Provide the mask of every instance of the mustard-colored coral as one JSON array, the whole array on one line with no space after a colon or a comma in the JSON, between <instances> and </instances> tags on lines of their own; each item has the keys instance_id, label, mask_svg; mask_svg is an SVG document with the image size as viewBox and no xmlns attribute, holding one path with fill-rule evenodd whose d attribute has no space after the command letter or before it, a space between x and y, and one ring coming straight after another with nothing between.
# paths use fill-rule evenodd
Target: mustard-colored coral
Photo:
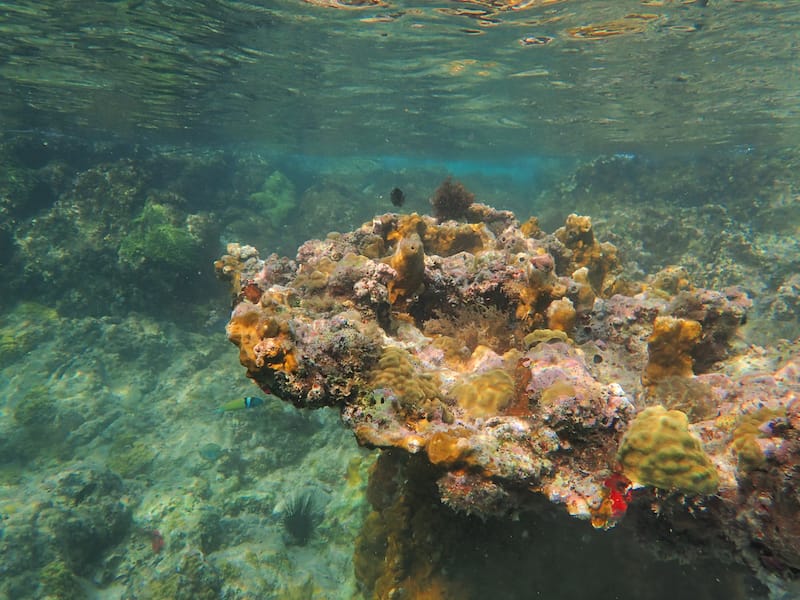
<instances>
[{"instance_id":1,"label":"mustard-colored coral","mask_svg":"<svg viewBox=\"0 0 800 600\"><path fill-rule=\"evenodd\" d=\"M476 254L491 244L488 234L483 224L458 224L444 226L428 227L423 238L425 247L430 249L431 253L443 256L450 256L459 252L467 252Z\"/></svg>"},{"instance_id":2,"label":"mustard-colored coral","mask_svg":"<svg viewBox=\"0 0 800 600\"><path fill-rule=\"evenodd\" d=\"M386 238L389 242L401 240L415 234L420 235L427 253L443 256L449 256L462 252L476 254L482 250L492 246L493 238L483 223L450 223L439 225L427 222L416 213L399 217L395 228L387 233Z\"/></svg>"},{"instance_id":3,"label":"mustard-colored coral","mask_svg":"<svg viewBox=\"0 0 800 600\"><path fill-rule=\"evenodd\" d=\"M557 381L542 391L541 397L539 401L541 405L546 406L557 402L565 398L575 397L577 393L576 387L567 381Z\"/></svg>"},{"instance_id":4,"label":"mustard-colored coral","mask_svg":"<svg viewBox=\"0 0 800 600\"><path fill-rule=\"evenodd\" d=\"M644 385L651 385L666 377L674 376L689 377L693 376L693 363L692 352L700 341L702 330L701 324L697 321L666 316L662 316L655 319L652 333L648 339L648 360L643 377Z\"/></svg>"},{"instance_id":5,"label":"mustard-colored coral","mask_svg":"<svg viewBox=\"0 0 800 600\"><path fill-rule=\"evenodd\" d=\"M285 319L273 316L265 317L256 307L238 308L226 328L228 339L239 347L240 363L247 368L250 374L258 372L266 366L273 370L294 371L297 366L297 358L294 344L291 339L288 323ZM265 294L261 302L269 301L268 294ZM243 303L239 307L246 307Z\"/></svg>"},{"instance_id":6,"label":"mustard-colored coral","mask_svg":"<svg viewBox=\"0 0 800 600\"><path fill-rule=\"evenodd\" d=\"M227 326L227 335L231 342L238 346L240 362L251 372L258 370L256 354L254 348L261 340L265 327L265 320L259 311L254 308L234 315Z\"/></svg>"},{"instance_id":7,"label":"mustard-colored coral","mask_svg":"<svg viewBox=\"0 0 800 600\"><path fill-rule=\"evenodd\" d=\"M523 343L526 349L541 343L556 341L569 342L569 338L565 332L560 330L544 329L536 329L524 337Z\"/></svg>"},{"instance_id":8,"label":"mustard-colored coral","mask_svg":"<svg viewBox=\"0 0 800 600\"><path fill-rule=\"evenodd\" d=\"M397 273L396 277L388 283L389 301L393 304L400 300L406 300L418 292L423 283L425 264L425 257L422 240L418 234L413 233L398 242L394 254L388 259L388 263Z\"/></svg>"},{"instance_id":9,"label":"mustard-colored coral","mask_svg":"<svg viewBox=\"0 0 800 600\"><path fill-rule=\"evenodd\" d=\"M785 417L785 409L776 410L765 408L742 416L732 433L732 446L737 456L737 470L743 474L762 467L766 465L766 457L757 440L766 436L761 430L762 425L774 418Z\"/></svg>"},{"instance_id":10,"label":"mustard-colored coral","mask_svg":"<svg viewBox=\"0 0 800 600\"><path fill-rule=\"evenodd\" d=\"M689 276L688 272L684 267L678 266L670 265L653 275L650 282L650 288L662 293L668 297L676 295L680 292L692 289L692 285Z\"/></svg>"},{"instance_id":11,"label":"mustard-colored coral","mask_svg":"<svg viewBox=\"0 0 800 600\"><path fill-rule=\"evenodd\" d=\"M520 231L524 236L533 238L542 235L542 231L539 225L538 219L532 216L525 222L520 225Z\"/></svg>"},{"instance_id":12,"label":"mustard-colored coral","mask_svg":"<svg viewBox=\"0 0 800 600\"><path fill-rule=\"evenodd\" d=\"M665 489L672 489L687 493L712 494L718 489L719 479L715 468L703 449L699 440L689 432L687 416L683 412L675 410L667 411L663 406L655 406L646 409L635 418L622 440L617 456L626 476L633 482Z\"/></svg>"},{"instance_id":13,"label":"mustard-colored coral","mask_svg":"<svg viewBox=\"0 0 800 600\"><path fill-rule=\"evenodd\" d=\"M513 379L509 373L502 369L494 369L473 376L454 386L450 393L461 407L468 411L472 416L481 418L500 414L505 409L513 402L515 395L515 388Z\"/></svg>"},{"instance_id":14,"label":"mustard-colored coral","mask_svg":"<svg viewBox=\"0 0 800 600\"><path fill-rule=\"evenodd\" d=\"M383 389L390 390L393 396L397 398L400 407L406 410L418 409L428 401L434 400L440 396L438 384L432 377L422 374L417 374L410 356L406 351L396 347L386 347L383 352L376 368L373 372L371 383L371 389Z\"/></svg>"},{"instance_id":15,"label":"mustard-colored coral","mask_svg":"<svg viewBox=\"0 0 800 600\"><path fill-rule=\"evenodd\" d=\"M561 298L550 303L546 311L548 329L568 332L573 329L576 319L576 312L573 304L571 300L567 298Z\"/></svg>"},{"instance_id":16,"label":"mustard-colored coral","mask_svg":"<svg viewBox=\"0 0 800 600\"><path fill-rule=\"evenodd\" d=\"M570 214L567 218L564 226L558 229L553 235L571 251L569 269L570 273L585 266L588 271L588 279L596 292L608 296L612 292L615 282L615 275L620 269L616 246L607 242L600 243L595 238L590 217Z\"/></svg>"},{"instance_id":17,"label":"mustard-colored coral","mask_svg":"<svg viewBox=\"0 0 800 600\"><path fill-rule=\"evenodd\" d=\"M471 450L469 442L466 438L453 435L443 432L436 432L427 443L426 450L431 463L437 465L452 466L464 460Z\"/></svg>"}]
</instances>

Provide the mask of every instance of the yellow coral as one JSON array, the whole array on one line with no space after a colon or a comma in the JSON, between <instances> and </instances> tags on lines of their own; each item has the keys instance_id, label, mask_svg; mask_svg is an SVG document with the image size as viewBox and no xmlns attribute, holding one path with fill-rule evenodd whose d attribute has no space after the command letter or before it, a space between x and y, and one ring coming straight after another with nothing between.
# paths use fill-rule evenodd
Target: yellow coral
<instances>
[{"instance_id":1,"label":"yellow coral","mask_svg":"<svg viewBox=\"0 0 800 600\"><path fill-rule=\"evenodd\" d=\"M666 297L674 296L679 292L692 289L692 287L688 272L684 267L670 265L666 267L652 276L650 283L651 289L661 292Z\"/></svg>"},{"instance_id":2,"label":"yellow coral","mask_svg":"<svg viewBox=\"0 0 800 600\"><path fill-rule=\"evenodd\" d=\"M527 237L537 237L541 235L542 231L539 225L537 217L530 217L528 220L520 225L520 229L521 233Z\"/></svg>"},{"instance_id":3,"label":"yellow coral","mask_svg":"<svg viewBox=\"0 0 800 600\"><path fill-rule=\"evenodd\" d=\"M423 283L425 265L424 261L425 257L422 241L418 234L412 233L398 242L395 252L387 261L397 273L396 277L388 283L389 300L393 304L399 300L404 300L409 298L419 291Z\"/></svg>"},{"instance_id":4,"label":"yellow coral","mask_svg":"<svg viewBox=\"0 0 800 600\"><path fill-rule=\"evenodd\" d=\"M668 411L662 406L655 406L646 409L636 417L623 438L617 457L626 475L632 482L667 489L675 489L685 493L712 494L718 489L719 479L715 468L701 446L700 440L691 434L688 428L688 418L683 412L675 410Z\"/></svg>"},{"instance_id":5,"label":"yellow coral","mask_svg":"<svg viewBox=\"0 0 800 600\"><path fill-rule=\"evenodd\" d=\"M764 408L752 413L742 415L732 434L732 447L737 455L737 470L741 473L746 473L762 467L766 464L766 457L757 440L766 436L761 430L762 425L774 418L785 417L785 409L774 409Z\"/></svg>"},{"instance_id":6,"label":"yellow coral","mask_svg":"<svg viewBox=\"0 0 800 600\"><path fill-rule=\"evenodd\" d=\"M596 296L589 280L589 270L585 267L581 267L573 272L572 277L576 287L575 307L576 313L587 313L593 309Z\"/></svg>"},{"instance_id":7,"label":"yellow coral","mask_svg":"<svg viewBox=\"0 0 800 600\"><path fill-rule=\"evenodd\" d=\"M655 318L652 335L648 338L648 360L643 377L644 385L651 385L664 378L672 376L689 377L693 376L693 363L692 352L700 340L702 332L702 325L696 321L665 316Z\"/></svg>"},{"instance_id":8,"label":"yellow coral","mask_svg":"<svg viewBox=\"0 0 800 600\"><path fill-rule=\"evenodd\" d=\"M250 374L256 373L267 367L274 371L280 370L286 372L294 371L297 367L296 349L291 337L290 330L287 320L278 316L265 317L256 307L238 308L226 328L228 339L239 347L240 363L247 368ZM273 298L265 293L261 301L273 302ZM238 306L245 307L245 303Z\"/></svg>"},{"instance_id":9,"label":"yellow coral","mask_svg":"<svg viewBox=\"0 0 800 600\"><path fill-rule=\"evenodd\" d=\"M449 256L462 252L476 254L482 250L491 247L493 243L493 238L483 223L449 223L442 225L436 224L425 219L416 213L399 217L394 229L387 233L386 238L387 242L399 241L415 234L420 237L428 253L443 256Z\"/></svg>"},{"instance_id":10,"label":"yellow coral","mask_svg":"<svg viewBox=\"0 0 800 600\"><path fill-rule=\"evenodd\" d=\"M608 296L613 290L615 283L615 275L620 269L616 246L607 242L600 243L595 238L590 217L570 214L567 218L564 226L558 229L554 234L571 252L569 270L571 272L584 267L588 268L587 278L596 292Z\"/></svg>"},{"instance_id":11,"label":"yellow coral","mask_svg":"<svg viewBox=\"0 0 800 600\"><path fill-rule=\"evenodd\" d=\"M435 465L452 466L464 460L471 450L469 442L465 437L460 437L442 432L436 432L430 439L427 444L426 449L430 462Z\"/></svg>"},{"instance_id":12,"label":"yellow coral","mask_svg":"<svg viewBox=\"0 0 800 600\"><path fill-rule=\"evenodd\" d=\"M569 332L573 329L576 319L576 312L573 304L571 300L567 298L562 298L551 302L546 311L548 329L553 330L557 330L565 332Z\"/></svg>"},{"instance_id":13,"label":"yellow coral","mask_svg":"<svg viewBox=\"0 0 800 600\"><path fill-rule=\"evenodd\" d=\"M254 308L234 315L226 327L228 339L239 347L240 363L251 372L258 371L257 359L255 347L260 341L265 332L266 324L259 311Z\"/></svg>"},{"instance_id":14,"label":"yellow coral","mask_svg":"<svg viewBox=\"0 0 800 600\"><path fill-rule=\"evenodd\" d=\"M433 400L439 397L439 388L436 381L430 376L417 374L408 352L396 347L385 348L371 379L371 389L388 389L396 397L402 409L409 410L420 407L427 401Z\"/></svg>"},{"instance_id":15,"label":"yellow coral","mask_svg":"<svg viewBox=\"0 0 800 600\"><path fill-rule=\"evenodd\" d=\"M554 341L570 342L570 341L566 333L560 330L546 329L537 329L523 337L523 343L526 349L539 344Z\"/></svg>"},{"instance_id":16,"label":"yellow coral","mask_svg":"<svg viewBox=\"0 0 800 600\"><path fill-rule=\"evenodd\" d=\"M576 397L577 391L573 385L565 381L557 381L542 391L541 397L539 402L543 406L555 403L565 398Z\"/></svg>"},{"instance_id":17,"label":"yellow coral","mask_svg":"<svg viewBox=\"0 0 800 600\"><path fill-rule=\"evenodd\" d=\"M459 405L475 417L486 417L499 414L513 402L515 395L515 388L513 379L509 373L502 369L494 369L473 376L455 385L451 391L451 396L455 398Z\"/></svg>"},{"instance_id":18,"label":"yellow coral","mask_svg":"<svg viewBox=\"0 0 800 600\"><path fill-rule=\"evenodd\" d=\"M427 227L423 238L425 245L431 253L441 256L450 256L459 252L467 252L475 254L492 244L484 224L451 224L451 225Z\"/></svg>"}]
</instances>

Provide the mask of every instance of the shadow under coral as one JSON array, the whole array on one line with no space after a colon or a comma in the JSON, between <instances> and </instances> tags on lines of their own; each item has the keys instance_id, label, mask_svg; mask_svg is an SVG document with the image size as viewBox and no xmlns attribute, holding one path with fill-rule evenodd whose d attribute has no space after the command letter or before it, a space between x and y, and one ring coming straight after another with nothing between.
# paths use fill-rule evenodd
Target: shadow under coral
<instances>
[{"instance_id":1,"label":"shadow under coral","mask_svg":"<svg viewBox=\"0 0 800 600\"><path fill-rule=\"evenodd\" d=\"M569 599L585 598L588 585L598 598L646 598L654 600L688 597L698 599L763 597L764 589L740 567L697 555L678 561L668 536L660 536L658 520L644 505L638 512L632 505L632 517L610 531L597 531L572 518L541 497L516 519L483 519L457 514L441 503L435 482L440 472L422 458L391 450L383 452L371 473L368 494L372 509L357 541L354 559L356 575L366 598L462 598L498 597L511 600L536 597Z\"/></svg>"}]
</instances>

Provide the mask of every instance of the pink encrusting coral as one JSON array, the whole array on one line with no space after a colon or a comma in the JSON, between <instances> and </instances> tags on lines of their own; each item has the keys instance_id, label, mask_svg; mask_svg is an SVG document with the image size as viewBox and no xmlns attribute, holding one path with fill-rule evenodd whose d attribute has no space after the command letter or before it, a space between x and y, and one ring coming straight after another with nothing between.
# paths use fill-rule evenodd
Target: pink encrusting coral
<instances>
[{"instance_id":1,"label":"pink encrusting coral","mask_svg":"<svg viewBox=\"0 0 800 600\"><path fill-rule=\"evenodd\" d=\"M300 407L340 406L343 420L363 446L398 449L425 457L437 472L440 498L455 510L484 517L505 515L524 508L538 493L598 528L612 528L632 507L678 518L686 511L704 513L701 526L733 543L747 562L773 571L800 570L798 471L800 467L800 355L789 356L783 366L755 376L736 372L757 350L733 347L749 302L740 290L713 291L663 283L675 279L666 272L639 283L625 280L614 246L596 241L590 219L574 215L554 234L544 234L533 220L520 226L511 213L472 203L466 211L466 223L416 215L384 214L354 231L305 242L294 261L276 257L227 256L218 261L225 276L235 277L237 302L227 329L251 378L264 389Z\"/></svg>"}]
</instances>

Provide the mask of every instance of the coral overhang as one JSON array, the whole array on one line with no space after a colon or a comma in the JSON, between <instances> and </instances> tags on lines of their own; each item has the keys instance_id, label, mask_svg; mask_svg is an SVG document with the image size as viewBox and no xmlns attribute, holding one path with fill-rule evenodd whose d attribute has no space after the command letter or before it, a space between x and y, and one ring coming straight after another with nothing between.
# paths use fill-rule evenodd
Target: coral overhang
<instances>
[{"instance_id":1,"label":"coral overhang","mask_svg":"<svg viewBox=\"0 0 800 600\"><path fill-rule=\"evenodd\" d=\"M424 455L436 471L440 499L455 510L487 518L523 509L535 492L600 528L612 527L636 501L667 514L685 509L706 514L701 526L733 543L752 566L783 574L800 571L798 464L800 460L800 354L756 375L734 374L752 348L733 348L737 329L750 303L739 289L718 291L662 284L670 278L658 274L643 282L626 281L614 246L596 241L590 218L570 215L564 227L548 235L532 220L520 225L512 213L473 203L462 221L440 221L428 216L385 214L355 230L304 243L293 261L273 255L261 260L254 248L232 244L216 268L235 283L237 298L227 330L248 374L259 386L300 407L338 406L360 444ZM715 486L688 486L664 477L650 478L617 462L621 443L636 415L655 404L686 422L686 446L711 473ZM681 442L665 450L648 440L643 461L681 460ZM481 331L492 331L486 340L474 340L480 318Z\"/></svg>"}]
</instances>

